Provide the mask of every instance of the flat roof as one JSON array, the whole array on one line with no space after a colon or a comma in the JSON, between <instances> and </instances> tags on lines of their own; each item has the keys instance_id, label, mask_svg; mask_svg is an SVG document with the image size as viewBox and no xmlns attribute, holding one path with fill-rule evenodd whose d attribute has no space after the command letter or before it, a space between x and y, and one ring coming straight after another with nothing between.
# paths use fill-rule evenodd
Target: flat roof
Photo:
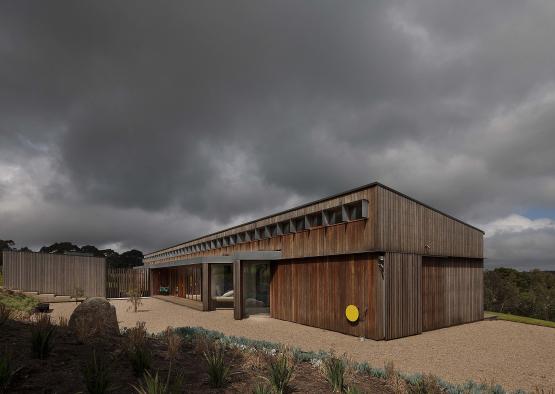
<instances>
[{"instance_id":1,"label":"flat roof","mask_svg":"<svg viewBox=\"0 0 555 394\"><path fill-rule=\"evenodd\" d=\"M379 182L374 182L361 186L326 197L297 206L275 213L253 220L230 227L219 230L215 232L182 242L160 249L144 254L146 256L169 249L173 248L186 243L197 241L203 238L210 237L222 232L231 230L276 216L300 209L336 198L363 190L378 186L397 194L445 216L485 234L484 231L457 218L445 213L409 196L398 191Z\"/></svg>"}]
</instances>

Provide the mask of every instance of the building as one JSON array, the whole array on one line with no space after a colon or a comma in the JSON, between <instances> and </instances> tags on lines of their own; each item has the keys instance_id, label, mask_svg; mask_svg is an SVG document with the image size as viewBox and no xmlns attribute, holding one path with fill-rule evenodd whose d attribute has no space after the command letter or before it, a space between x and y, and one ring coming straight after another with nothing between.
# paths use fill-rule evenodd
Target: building
<instances>
[{"instance_id":1,"label":"building","mask_svg":"<svg viewBox=\"0 0 555 394\"><path fill-rule=\"evenodd\" d=\"M377 340L398 338L436 329L483 319L483 231L426 205L379 183L373 183L145 255L145 266L151 270L151 292L155 296L179 297L181 303L206 311L222 308L233 308L236 320L258 313L265 313L275 318Z\"/></svg>"}]
</instances>

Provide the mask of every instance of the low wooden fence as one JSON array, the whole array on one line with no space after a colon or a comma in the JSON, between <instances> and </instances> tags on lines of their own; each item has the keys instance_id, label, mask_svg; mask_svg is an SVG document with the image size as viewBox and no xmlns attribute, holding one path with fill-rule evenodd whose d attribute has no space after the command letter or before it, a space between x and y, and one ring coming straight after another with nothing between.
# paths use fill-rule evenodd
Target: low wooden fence
<instances>
[{"instance_id":1,"label":"low wooden fence","mask_svg":"<svg viewBox=\"0 0 555 394\"><path fill-rule=\"evenodd\" d=\"M108 268L106 274L106 298L117 298L129 296L129 293L134 291L138 292L141 296L149 296L149 269L117 268Z\"/></svg>"},{"instance_id":2,"label":"low wooden fence","mask_svg":"<svg viewBox=\"0 0 555 394\"><path fill-rule=\"evenodd\" d=\"M73 295L77 292L82 292L84 296L89 297L99 296L106 297L106 262L104 258L84 256L51 254L30 252L2 251L4 288L44 294L67 295Z\"/></svg>"}]
</instances>

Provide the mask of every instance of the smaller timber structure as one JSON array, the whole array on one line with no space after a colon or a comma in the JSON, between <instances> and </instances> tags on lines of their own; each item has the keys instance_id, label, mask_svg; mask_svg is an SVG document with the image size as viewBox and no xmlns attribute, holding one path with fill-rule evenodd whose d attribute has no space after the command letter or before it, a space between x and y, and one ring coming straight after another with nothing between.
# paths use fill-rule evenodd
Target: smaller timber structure
<instances>
[{"instance_id":1,"label":"smaller timber structure","mask_svg":"<svg viewBox=\"0 0 555 394\"><path fill-rule=\"evenodd\" d=\"M422 332L483 319L483 231L379 183L373 183L358 188L147 254L144 261L151 273L150 286L153 295L206 311L224 308L234 309L234 318L239 319L256 314L266 314L275 318L377 340L387 340L418 334Z\"/></svg>"},{"instance_id":2,"label":"smaller timber structure","mask_svg":"<svg viewBox=\"0 0 555 394\"><path fill-rule=\"evenodd\" d=\"M138 292L142 296L149 296L149 270L128 268L108 268L104 257L95 257L80 253L68 254L58 254L12 251L2 251L0 255L4 281L4 287L8 289L41 294L50 294L58 296L74 296L78 294L85 297L101 297L116 298L128 296L130 291Z\"/></svg>"}]
</instances>

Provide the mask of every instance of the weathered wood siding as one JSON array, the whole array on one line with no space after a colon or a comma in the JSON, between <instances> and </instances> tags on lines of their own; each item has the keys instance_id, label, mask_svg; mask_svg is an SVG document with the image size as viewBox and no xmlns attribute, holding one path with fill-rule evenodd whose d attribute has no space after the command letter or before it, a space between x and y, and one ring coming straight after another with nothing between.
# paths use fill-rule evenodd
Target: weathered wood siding
<instances>
[{"instance_id":1,"label":"weathered wood siding","mask_svg":"<svg viewBox=\"0 0 555 394\"><path fill-rule=\"evenodd\" d=\"M3 251L3 260L4 286L9 289L59 295L74 295L76 287L82 289L87 297L99 296L106 297L106 263L104 258L25 252Z\"/></svg>"},{"instance_id":2,"label":"weathered wood siding","mask_svg":"<svg viewBox=\"0 0 555 394\"><path fill-rule=\"evenodd\" d=\"M417 334L422 332L421 285L421 256L413 254L390 253L386 253L384 262L385 280L385 339L388 340Z\"/></svg>"},{"instance_id":3,"label":"weathered wood siding","mask_svg":"<svg viewBox=\"0 0 555 394\"><path fill-rule=\"evenodd\" d=\"M483 258L483 236L482 232L388 189L377 185L377 224L375 244L379 250L437 256L451 256L477 258Z\"/></svg>"},{"instance_id":4,"label":"weathered wood siding","mask_svg":"<svg viewBox=\"0 0 555 394\"><path fill-rule=\"evenodd\" d=\"M443 258L423 257L422 264L422 330L427 331L444 327L481 320L483 319L483 260L476 259Z\"/></svg>"},{"instance_id":5,"label":"weathered wood siding","mask_svg":"<svg viewBox=\"0 0 555 394\"><path fill-rule=\"evenodd\" d=\"M126 297L129 295L129 291L134 290L138 290L143 297L150 295L149 286L150 279L149 278L149 269L117 268L107 268L106 275L106 298L113 298Z\"/></svg>"},{"instance_id":6,"label":"weathered wood siding","mask_svg":"<svg viewBox=\"0 0 555 394\"><path fill-rule=\"evenodd\" d=\"M348 334L376 339L383 339L382 275L377 263L377 257L367 253L288 260L272 263L272 276L270 288L270 311L271 317ZM345 309L351 303L359 308L361 319L356 323L349 323L345 316Z\"/></svg>"},{"instance_id":7,"label":"weathered wood siding","mask_svg":"<svg viewBox=\"0 0 555 394\"><path fill-rule=\"evenodd\" d=\"M238 243L233 245L187 254L186 258L202 256L212 256L227 255L241 251L258 251L281 250L283 258L290 258L314 256L325 256L329 255L374 250L376 218L376 188L368 188L356 192L291 211L217 233L197 240L184 243L164 250L164 252L172 252L199 242L210 241L239 232L252 230L304 215L308 215L326 209L361 200L368 200L368 218L326 226L321 226L285 235L277 235L264 239ZM144 260L148 264L161 264L185 258L185 254Z\"/></svg>"}]
</instances>

